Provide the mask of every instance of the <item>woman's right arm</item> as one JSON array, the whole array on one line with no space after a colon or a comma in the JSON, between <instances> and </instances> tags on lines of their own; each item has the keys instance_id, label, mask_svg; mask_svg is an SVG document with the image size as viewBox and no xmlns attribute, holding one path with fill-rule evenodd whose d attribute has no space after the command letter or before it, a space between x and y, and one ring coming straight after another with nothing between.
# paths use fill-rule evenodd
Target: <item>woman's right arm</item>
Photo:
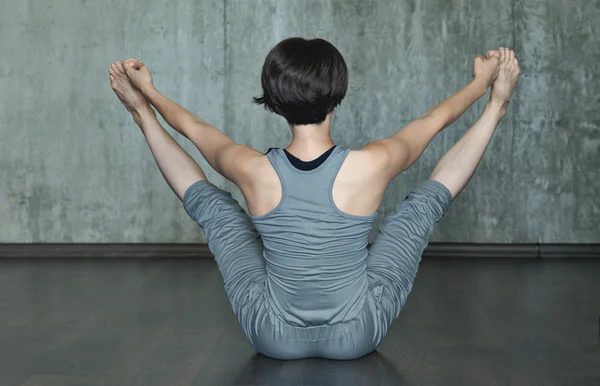
<instances>
[{"instance_id":1,"label":"woman's right arm","mask_svg":"<svg viewBox=\"0 0 600 386\"><path fill-rule=\"evenodd\" d=\"M431 141L437 134L457 120L473 103L486 94L487 89L497 77L498 73L499 59L501 55L499 52L485 61L479 54L475 60L474 71L474 80L462 89L436 106L420 118L410 123L391 137L371 142L360 150L376 153L378 158L382 158L383 167L384 171L382 177L389 181L411 166L422 154Z\"/></svg>"}]
</instances>

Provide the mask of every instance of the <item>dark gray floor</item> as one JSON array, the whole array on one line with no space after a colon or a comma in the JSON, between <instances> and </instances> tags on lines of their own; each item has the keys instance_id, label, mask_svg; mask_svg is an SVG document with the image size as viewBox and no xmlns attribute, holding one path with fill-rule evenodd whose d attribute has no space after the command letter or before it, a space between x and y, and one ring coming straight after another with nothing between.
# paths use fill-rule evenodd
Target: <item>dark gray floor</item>
<instances>
[{"instance_id":1,"label":"dark gray floor","mask_svg":"<svg viewBox=\"0 0 600 386\"><path fill-rule=\"evenodd\" d=\"M406 306L377 353L352 362L339 362L315 359L287 362L271 360L255 354L238 327L223 291L219 271L210 260L153 260L0 260L0 385L54 386L85 385L403 385L600 385L600 353L599 330L600 298L600 260L515 260L431 259L423 262L413 291Z\"/></svg>"}]
</instances>

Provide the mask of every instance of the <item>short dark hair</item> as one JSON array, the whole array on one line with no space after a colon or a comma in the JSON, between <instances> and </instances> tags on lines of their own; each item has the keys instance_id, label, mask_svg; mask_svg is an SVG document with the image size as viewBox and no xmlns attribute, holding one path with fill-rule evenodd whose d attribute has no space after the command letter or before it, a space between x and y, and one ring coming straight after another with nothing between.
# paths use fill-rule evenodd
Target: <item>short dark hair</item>
<instances>
[{"instance_id":1,"label":"short dark hair","mask_svg":"<svg viewBox=\"0 0 600 386\"><path fill-rule=\"evenodd\" d=\"M261 82L264 96L252 98L255 104L264 104L266 109L284 117L292 125L308 124L321 124L327 116L344 98L348 87L348 70L341 53L330 43L320 38L309 40L298 37L292 37L279 42L268 54L262 67Z\"/></svg>"}]
</instances>

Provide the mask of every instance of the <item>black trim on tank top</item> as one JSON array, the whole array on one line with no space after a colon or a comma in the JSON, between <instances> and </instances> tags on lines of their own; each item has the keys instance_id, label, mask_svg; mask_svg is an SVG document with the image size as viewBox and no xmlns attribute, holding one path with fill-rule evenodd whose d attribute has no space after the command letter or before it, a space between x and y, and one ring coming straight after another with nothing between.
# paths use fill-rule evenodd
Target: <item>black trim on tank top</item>
<instances>
[{"instance_id":1,"label":"black trim on tank top","mask_svg":"<svg viewBox=\"0 0 600 386\"><path fill-rule=\"evenodd\" d=\"M324 163L334 150L336 146L336 144L316 159L309 161L303 161L294 156L286 150L284 148L283 150L291 164L297 169L304 171L308 171L313 170L317 168ZM272 150L277 148L269 148L265 154L268 154Z\"/></svg>"}]
</instances>

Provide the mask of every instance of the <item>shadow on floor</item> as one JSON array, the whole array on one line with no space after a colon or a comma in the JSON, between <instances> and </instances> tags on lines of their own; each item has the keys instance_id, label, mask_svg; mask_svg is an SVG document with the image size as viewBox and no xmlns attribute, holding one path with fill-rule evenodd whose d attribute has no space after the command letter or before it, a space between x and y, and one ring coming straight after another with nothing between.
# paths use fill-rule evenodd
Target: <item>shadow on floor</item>
<instances>
[{"instance_id":1,"label":"shadow on floor","mask_svg":"<svg viewBox=\"0 0 600 386\"><path fill-rule=\"evenodd\" d=\"M376 351L359 359L351 361L339 361L317 358L289 361L282 361L269 358L259 354L253 355L235 377L233 384L238 385L264 385L269 384L278 385L295 384L339 386L370 385L407 385L406 380L397 371L392 363L381 354Z\"/></svg>"}]
</instances>

